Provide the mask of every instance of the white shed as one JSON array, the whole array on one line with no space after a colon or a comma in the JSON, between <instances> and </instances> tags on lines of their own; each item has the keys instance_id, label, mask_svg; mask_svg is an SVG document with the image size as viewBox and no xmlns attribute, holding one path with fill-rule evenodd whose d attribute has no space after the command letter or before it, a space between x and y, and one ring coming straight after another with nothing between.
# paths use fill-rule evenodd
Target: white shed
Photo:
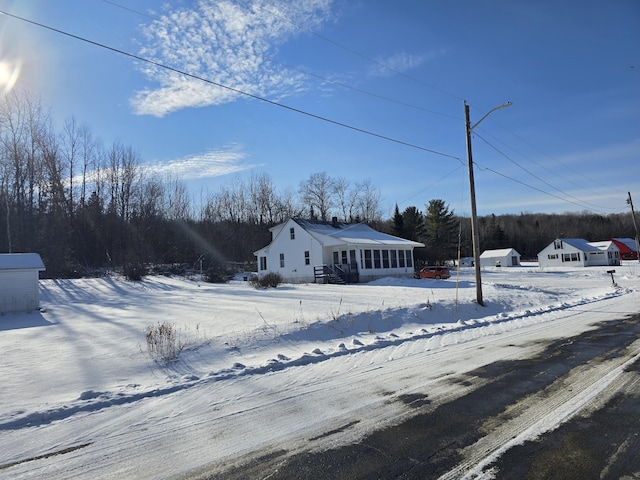
<instances>
[{"instance_id":1,"label":"white shed","mask_svg":"<svg viewBox=\"0 0 640 480\"><path fill-rule=\"evenodd\" d=\"M28 312L39 308L39 272L44 271L45 267L39 254L33 253L18 253L16 254L0 254L0 314L15 312Z\"/></svg>"},{"instance_id":2,"label":"white shed","mask_svg":"<svg viewBox=\"0 0 640 480\"><path fill-rule=\"evenodd\" d=\"M487 250L482 253L480 257L480 267L498 266L503 267L520 266L520 260L521 256L514 248L503 248L505 249Z\"/></svg>"}]
</instances>

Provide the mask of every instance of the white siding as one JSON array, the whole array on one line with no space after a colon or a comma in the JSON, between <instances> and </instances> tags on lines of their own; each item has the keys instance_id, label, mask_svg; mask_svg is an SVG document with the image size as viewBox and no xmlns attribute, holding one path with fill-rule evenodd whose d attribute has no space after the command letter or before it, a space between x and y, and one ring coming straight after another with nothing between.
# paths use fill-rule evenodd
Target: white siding
<instances>
[{"instance_id":1,"label":"white siding","mask_svg":"<svg viewBox=\"0 0 640 480\"><path fill-rule=\"evenodd\" d=\"M39 306L38 275L38 270L0 270L0 313L20 312L36 310Z\"/></svg>"}]
</instances>

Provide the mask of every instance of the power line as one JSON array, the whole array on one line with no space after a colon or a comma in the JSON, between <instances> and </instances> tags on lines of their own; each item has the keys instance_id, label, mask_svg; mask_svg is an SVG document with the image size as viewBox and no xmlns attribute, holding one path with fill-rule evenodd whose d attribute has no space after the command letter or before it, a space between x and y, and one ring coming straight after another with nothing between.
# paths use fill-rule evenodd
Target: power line
<instances>
[{"instance_id":1,"label":"power line","mask_svg":"<svg viewBox=\"0 0 640 480\"><path fill-rule=\"evenodd\" d=\"M496 141L500 143L525 159L534 163L539 167L554 175L561 177L565 181L583 190L589 191L593 193L600 194L591 188L577 183L570 178L567 177L551 170L544 165L538 162L534 159L526 155L497 138L490 135ZM551 160L572 171L585 179L602 187L607 187L607 185L596 181L586 176L581 169L572 169L567 165L543 151L515 133L495 122L502 129L511 134L516 138L537 151ZM616 195L609 195L610 198L614 198ZM523 168L519 164L518 167ZM598 207L602 209L606 207Z\"/></svg>"},{"instance_id":2,"label":"power line","mask_svg":"<svg viewBox=\"0 0 640 480\"><path fill-rule=\"evenodd\" d=\"M384 69L399 75L407 79L429 88L443 94L459 100L464 100L461 97L411 76L401 71L383 63L351 48L333 40L311 29L299 25L277 12L257 5L255 5L256 8L279 18L301 30L310 34L320 39L341 49L368 61ZM244 3L246 9L246 3L241 0L239 0L240 3Z\"/></svg>"},{"instance_id":3,"label":"power line","mask_svg":"<svg viewBox=\"0 0 640 480\"><path fill-rule=\"evenodd\" d=\"M381 139L436 155L461 161L459 157L434 150L380 134L338 121L281 103L226 85L207 79L135 54L119 49L37 22L0 10L0 13L8 16L37 26L104 49L127 56L136 60L150 64L179 74L197 80L231 91L238 94L298 113L318 120Z\"/></svg>"},{"instance_id":4,"label":"power line","mask_svg":"<svg viewBox=\"0 0 640 480\"><path fill-rule=\"evenodd\" d=\"M341 82L327 78L327 77L280 62L271 58L265 58L270 63L275 64L310 77L315 78L327 83L334 85L398 105L454 120L461 120L460 118L453 115L443 113L398 100ZM103 2L122 9L129 12L145 17L160 23L169 24L169 20L165 18L161 18L138 11L110 0L102 0ZM235 47L244 52L256 56L253 51L240 47ZM303 28L287 20L291 24L301 29ZM336 44L338 43L328 40L332 43ZM278 15L278 19L283 17ZM391 66L386 68L391 70ZM259 7L257 7L263 10L268 11Z\"/></svg>"},{"instance_id":5,"label":"power line","mask_svg":"<svg viewBox=\"0 0 640 480\"><path fill-rule=\"evenodd\" d=\"M577 201L581 203L583 207L588 206L595 207L599 209L604 209L615 210L605 207L604 207L586 202L558 188L552 184L535 174L514 160L474 131L475 136L476 136L482 140L502 156L521 169L536 179L560 193ZM574 202L570 203L578 204Z\"/></svg>"},{"instance_id":6,"label":"power line","mask_svg":"<svg viewBox=\"0 0 640 480\"><path fill-rule=\"evenodd\" d=\"M461 165L452 170L429 185L420 190L416 192L412 195L399 203L401 205L407 202L418 195L425 191L429 189L454 173L464 166L465 166L465 163L461 161Z\"/></svg>"}]
</instances>

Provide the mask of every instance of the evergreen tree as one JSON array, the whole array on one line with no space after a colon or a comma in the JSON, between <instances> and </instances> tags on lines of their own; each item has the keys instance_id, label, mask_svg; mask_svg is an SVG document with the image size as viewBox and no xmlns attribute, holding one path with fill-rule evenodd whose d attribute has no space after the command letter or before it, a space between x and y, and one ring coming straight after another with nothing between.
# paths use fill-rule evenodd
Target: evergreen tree
<instances>
[{"instance_id":1,"label":"evergreen tree","mask_svg":"<svg viewBox=\"0 0 640 480\"><path fill-rule=\"evenodd\" d=\"M453 211L449 211L449 208L443 200L436 199L429 202L425 219L426 233L426 245L429 258L433 261L441 262L455 257L457 244L458 232L458 224Z\"/></svg>"},{"instance_id":2,"label":"evergreen tree","mask_svg":"<svg viewBox=\"0 0 640 480\"><path fill-rule=\"evenodd\" d=\"M402 221L404 229L404 233L403 238L415 241L419 241L421 242L424 236L424 215L414 206L410 206L405 209L402 214Z\"/></svg>"},{"instance_id":3,"label":"evergreen tree","mask_svg":"<svg viewBox=\"0 0 640 480\"><path fill-rule=\"evenodd\" d=\"M396 202L394 211L393 220L392 230L394 234L399 237L403 238L405 233L404 230L404 224L403 217L399 210L398 204Z\"/></svg>"}]
</instances>

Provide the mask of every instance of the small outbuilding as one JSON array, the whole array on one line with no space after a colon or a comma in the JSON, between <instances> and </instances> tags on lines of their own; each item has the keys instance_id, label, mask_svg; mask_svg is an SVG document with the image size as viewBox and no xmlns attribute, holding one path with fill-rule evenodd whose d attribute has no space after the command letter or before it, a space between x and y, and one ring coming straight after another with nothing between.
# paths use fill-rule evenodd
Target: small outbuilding
<instances>
[{"instance_id":1,"label":"small outbuilding","mask_svg":"<svg viewBox=\"0 0 640 480\"><path fill-rule=\"evenodd\" d=\"M620 254L620 260L638 260L638 245L635 239L629 238L611 238L611 241L618 247Z\"/></svg>"},{"instance_id":2,"label":"small outbuilding","mask_svg":"<svg viewBox=\"0 0 640 480\"><path fill-rule=\"evenodd\" d=\"M29 312L39 308L39 272L44 271L45 267L39 254L35 253L17 253L15 254L0 254L0 314L15 312Z\"/></svg>"},{"instance_id":3,"label":"small outbuilding","mask_svg":"<svg viewBox=\"0 0 640 480\"><path fill-rule=\"evenodd\" d=\"M505 249L485 250L480 256L480 267L507 267L520 266L520 260L521 256L514 248L503 248Z\"/></svg>"}]
</instances>

